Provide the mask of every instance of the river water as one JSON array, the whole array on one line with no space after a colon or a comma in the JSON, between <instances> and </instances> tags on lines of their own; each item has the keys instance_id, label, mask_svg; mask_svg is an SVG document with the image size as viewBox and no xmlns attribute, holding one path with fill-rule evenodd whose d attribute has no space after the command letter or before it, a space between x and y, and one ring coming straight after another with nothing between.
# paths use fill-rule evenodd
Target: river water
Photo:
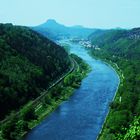
<instances>
[{"instance_id":1,"label":"river water","mask_svg":"<svg viewBox=\"0 0 140 140\"><path fill-rule=\"evenodd\" d=\"M102 61L93 59L82 46L68 42L71 47L70 48L71 53L73 53L84 59L86 63L87 63L91 66L92 70L85 79L82 80L82 83L79 89L75 90L74 94L70 98L69 100L64 102L52 113L43 121L36 127L30 131L24 140L96 140L96 139L100 132L105 119L109 109L109 103L112 101L118 87L119 81L118 75L116 73L113 69L104 63Z\"/></svg>"}]
</instances>

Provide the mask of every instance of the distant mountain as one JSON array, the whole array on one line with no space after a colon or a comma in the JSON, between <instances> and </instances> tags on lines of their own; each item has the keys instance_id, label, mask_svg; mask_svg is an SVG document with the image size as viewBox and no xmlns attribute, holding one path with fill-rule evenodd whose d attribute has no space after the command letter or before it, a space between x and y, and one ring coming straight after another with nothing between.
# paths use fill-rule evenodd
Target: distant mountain
<instances>
[{"instance_id":1,"label":"distant mountain","mask_svg":"<svg viewBox=\"0 0 140 140\"><path fill-rule=\"evenodd\" d=\"M90 40L95 44L97 44L101 46L105 43L110 43L114 42L119 39L119 38L124 37L126 36L128 32L125 30L118 29L120 30L116 29L111 29L109 30L98 30L91 34L88 38Z\"/></svg>"},{"instance_id":2,"label":"distant mountain","mask_svg":"<svg viewBox=\"0 0 140 140\"><path fill-rule=\"evenodd\" d=\"M54 20L52 19L47 20L45 23L44 23L38 26L44 28L48 28L58 30L62 29L61 30L66 28L67 27L63 25L58 23Z\"/></svg>"},{"instance_id":3,"label":"distant mountain","mask_svg":"<svg viewBox=\"0 0 140 140\"><path fill-rule=\"evenodd\" d=\"M139 55L140 53L140 28L133 28L135 29L127 30L103 30L105 31L100 30L97 32L95 32L89 36L89 40L91 40L92 44L94 44L99 45L97 46L104 49L108 52L112 52L112 54L115 54L121 56L126 57L130 59L131 58L135 58L140 59Z\"/></svg>"},{"instance_id":4,"label":"distant mountain","mask_svg":"<svg viewBox=\"0 0 140 140\"><path fill-rule=\"evenodd\" d=\"M45 23L44 23L35 27L31 28L34 30L46 36L46 37L50 37L48 38L55 40L65 38L86 38L92 33L96 30L94 29L86 28L82 26L78 25L76 26L68 27L64 25L58 23L54 20L52 19L47 20Z\"/></svg>"},{"instance_id":5,"label":"distant mountain","mask_svg":"<svg viewBox=\"0 0 140 140\"><path fill-rule=\"evenodd\" d=\"M140 39L140 28L134 28L128 32L128 37L132 39Z\"/></svg>"},{"instance_id":6,"label":"distant mountain","mask_svg":"<svg viewBox=\"0 0 140 140\"><path fill-rule=\"evenodd\" d=\"M72 26L72 28L78 28L79 29L84 28L84 26L78 25L74 25L76 26Z\"/></svg>"},{"instance_id":7,"label":"distant mountain","mask_svg":"<svg viewBox=\"0 0 140 140\"><path fill-rule=\"evenodd\" d=\"M88 39L99 45L99 44L101 45L105 43L112 43L117 41L118 40L122 38L125 39L140 40L140 28L134 28L130 30L121 29L117 29L103 30L97 30L93 33L89 35Z\"/></svg>"}]
</instances>

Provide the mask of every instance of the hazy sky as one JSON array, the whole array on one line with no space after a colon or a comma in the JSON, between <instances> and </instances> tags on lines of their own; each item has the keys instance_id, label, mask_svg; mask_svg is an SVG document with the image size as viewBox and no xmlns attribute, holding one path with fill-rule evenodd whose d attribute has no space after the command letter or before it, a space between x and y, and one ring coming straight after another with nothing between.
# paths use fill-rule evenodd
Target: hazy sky
<instances>
[{"instance_id":1,"label":"hazy sky","mask_svg":"<svg viewBox=\"0 0 140 140\"><path fill-rule=\"evenodd\" d=\"M48 19L56 19L57 21L66 25L83 25L88 27L103 28L113 28L118 27L129 28L136 27L140 26L140 0L0 0L0 22L4 23L9 22L14 24L23 25L27 25L31 26L40 24L44 22Z\"/></svg>"}]
</instances>

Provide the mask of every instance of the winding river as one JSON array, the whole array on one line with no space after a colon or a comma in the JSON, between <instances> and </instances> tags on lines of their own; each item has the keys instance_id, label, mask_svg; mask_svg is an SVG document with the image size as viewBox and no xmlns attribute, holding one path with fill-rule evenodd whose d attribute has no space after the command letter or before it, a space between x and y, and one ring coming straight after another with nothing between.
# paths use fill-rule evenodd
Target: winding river
<instances>
[{"instance_id":1,"label":"winding river","mask_svg":"<svg viewBox=\"0 0 140 140\"><path fill-rule=\"evenodd\" d=\"M83 59L91 66L92 70L85 79L83 79L82 83L79 89L75 90L74 94L70 98L69 100L64 102L52 113L42 121L39 125L29 132L29 133L24 140L96 140L102 128L104 121L109 110L109 103L112 101L118 87L119 81L118 75L116 73L113 69L106 64L99 60L96 60L91 57L83 47L78 44L75 44L68 42L70 46L70 51L75 54L79 56Z\"/></svg>"}]
</instances>

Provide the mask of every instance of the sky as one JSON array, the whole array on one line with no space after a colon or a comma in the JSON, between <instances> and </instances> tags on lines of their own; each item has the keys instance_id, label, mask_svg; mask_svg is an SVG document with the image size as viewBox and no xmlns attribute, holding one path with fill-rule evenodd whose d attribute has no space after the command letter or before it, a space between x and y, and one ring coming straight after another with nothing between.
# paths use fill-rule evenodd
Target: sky
<instances>
[{"instance_id":1,"label":"sky","mask_svg":"<svg viewBox=\"0 0 140 140\"><path fill-rule=\"evenodd\" d=\"M78 25L82 25L86 27L99 28L115 28L119 27L124 28L129 28L140 27L140 0L0 0L0 23L12 23L17 25L34 26L38 25L45 22L48 19L54 19L58 22L69 26Z\"/></svg>"}]
</instances>

